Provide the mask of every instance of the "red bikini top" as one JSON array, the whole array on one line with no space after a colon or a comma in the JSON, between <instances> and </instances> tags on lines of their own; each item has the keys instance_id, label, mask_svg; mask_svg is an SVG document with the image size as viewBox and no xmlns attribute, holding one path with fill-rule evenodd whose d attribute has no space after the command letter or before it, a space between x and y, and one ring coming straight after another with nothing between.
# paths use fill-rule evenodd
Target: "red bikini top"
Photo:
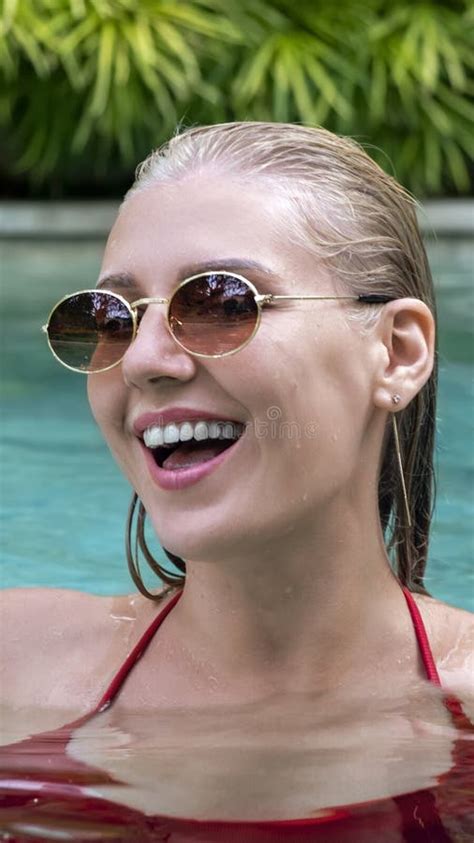
<instances>
[{"instance_id":1,"label":"red bikini top","mask_svg":"<svg viewBox=\"0 0 474 843\"><path fill-rule=\"evenodd\" d=\"M81 843L111 840L123 843L199 843L314 843L377 843L405 841L411 843L466 843L474 838L474 726L463 712L461 702L452 694L444 694L444 702L460 735L452 748L453 765L432 787L388 798L318 810L312 817L291 820L253 821L200 820L145 814L120 803L120 789L126 786L104 771L74 759L66 749L76 729L111 706L134 666L144 652L162 623L182 595L182 589L166 603L132 650L93 710L64 727L40 734L0 749L0 827L9 843L35 843L57 839L65 839ZM441 684L420 612L409 590L402 587L413 624L427 679L437 687ZM117 802L93 795L94 788L101 785L117 785Z\"/></svg>"}]
</instances>

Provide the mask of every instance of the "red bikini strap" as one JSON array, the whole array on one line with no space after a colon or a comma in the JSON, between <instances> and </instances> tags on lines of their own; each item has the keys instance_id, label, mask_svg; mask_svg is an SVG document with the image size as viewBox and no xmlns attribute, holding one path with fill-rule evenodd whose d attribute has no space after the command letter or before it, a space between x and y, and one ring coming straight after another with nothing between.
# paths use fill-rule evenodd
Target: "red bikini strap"
<instances>
[{"instance_id":1,"label":"red bikini strap","mask_svg":"<svg viewBox=\"0 0 474 843\"><path fill-rule=\"evenodd\" d=\"M425 627L418 607L412 595L406 586L402 586L402 590L406 599L414 627L420 651L428 680L441 688L441 682L434 660Z\"/></svg>"},{"instance_id":2,"label":"red bikini strap","mask_svg":"<svg viewBox=\"0 0 474 843\"><path fill-rule=\"evenodd\" d=\"M158 628L182 595L184 589L180 589L168 602L146 630L110 683L93 712L82 717L72 725L76 726L88 719L95 714L105 711L111 704L121 688L135 664L143 654ZM435 664L422 618L418 608L410 592L406 587L402 586L402 590L405 596L413 623L428 680L434 684L441 687L441 682ZM447 694L444 699L445 705L452 714L457 726L472 732L473 725L463 712L460 701L453 694Z\"/></svg>"},{"instance_id":3,"label":"red bikini strap","mask_svg":"<svg viewBox=\"0 0 474 843\"><path fill-rule=\"evenodd\" d=\"M94 713L99 713L106 710L111 704L123 685L128 675L136 663L143 654L158 628L182 595L184 589L181 589L165 606L161 612L156 616L151 624L146 630L126 659L112 680L99 702Z\"/></svg>"},{"instance_id":4,"label":"red bikini strap","mask_svg":"<svg viewBox=\"0 0 474 843\"><path fill-rule=\"evenodd\" d=\"M424 624L419 610L411 593L407 588L402 586L403 590L413 622L420 650L428 679L437 686L442 687L441 682L434 660ZM443 701L445 706L451 714L456 728L473 733L473 724L463 711L462 704L455 694L451 693L443 693Z\"/></svg>"},{"instance_id":5,"label":"red bikini strap","mask_svg":"<svg viewBox=\"0 0 474 843\"><path fill-rule=\"evenodd\" d=\"M112 680L96 707L96 712L101 711L109 706L122 686L135 663L141 656L160 625L167 615L178 601L183 592L182 588L164 607L144 633ZM402 590L405 596L413 623L418 643L428 680L441 687L441 682L436 668L423 621L417 605L408 588L402 585Z\"/></svg>"}]
</instances>

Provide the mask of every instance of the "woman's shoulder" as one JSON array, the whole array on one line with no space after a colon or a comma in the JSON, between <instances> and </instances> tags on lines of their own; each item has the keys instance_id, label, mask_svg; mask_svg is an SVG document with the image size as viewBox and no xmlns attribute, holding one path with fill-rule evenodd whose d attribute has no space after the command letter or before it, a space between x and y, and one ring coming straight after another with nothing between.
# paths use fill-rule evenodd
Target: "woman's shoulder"
<instances>
[{"instance_id":1,"label":"woman's shoulder","mask_svg":"<svg viewBox=\"0 0 474 843\"><path fill-rule=\"evenodd\" d=\"M67 620L69 630L76 626L84 633L83 621L87 619L94 624L102 624L121 619L121 612L125 620L131 617L139 618L144 614L153 613L153 609L170 591L169 586L154 592L155 600L151 600L138 593L111 595L98 595L73 589L65 589L50 587L20 587L0 590L0 612L3 623L7 619L14 621L28 618L29 626L41 627L46 634L51 634L55 622L60 624L62 620ZM4 630L8 635L8 627Z\"/></svg>"},{"instance_id":2,"label":"woman's shoulder","mask_svg":"<svg viewBox=\"0 0 474 843\"><path fill-rule=\"evenodd\" d=\"M97 631L97 627L107 623L113 603L117 598L103 597L71 589L49 588L25 588L10 588L2 591L0 597L0 612L3 643L3 656L8 645L15 649L28 641L44 644L48 643L53 646L56 641L59 648L66 637L70 643L72 635L86 637Z\"/></svg>"},{"instance_id":3,"label":"woman's shoulder","mask_svg":"<svg viewBox=\"0 0 474 843\"><path fill-rule=\"evenodd\" d=\"M447 633L451 636L468 632L473 630L474 624L474 613L468 610L453 605L428 595L411 592L413 597L423 615L423 619L427 618L429 622L438 627L442 626Z\"/></svg>"},{"instance_id":4,"label":"woman's shoulder","mask_svg":"<svg viewBox=\"0 0 474 843\"><path fill-rule=\"evenodd\" d=\"M413 594L414 598L422 616L435 662L443 687L461 693L468 694L471 698L474 694L474 613L428 596L419 594Z\"/></svg>"},{"instance_id":5,"label":"woman's shoulder","mask_svg":"<svg viewBox=\"0 0 474 843\"><path fill-rule=\"evenodd\" d=\"M18 588L4 590L0 596L0 627L2 642L0 649L0 682L5 704L57 705L66 708L72 703L87 705L97 698L102 686L111 676L157 610L156 603L140 595L99 596L75 590L50 588Z\"/></svg>"}]
</instances>

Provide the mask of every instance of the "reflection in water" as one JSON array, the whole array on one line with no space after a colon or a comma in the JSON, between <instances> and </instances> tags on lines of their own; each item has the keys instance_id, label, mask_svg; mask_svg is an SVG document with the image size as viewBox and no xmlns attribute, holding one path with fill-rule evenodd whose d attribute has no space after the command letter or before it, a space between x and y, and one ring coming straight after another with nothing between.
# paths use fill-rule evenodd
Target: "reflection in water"
<instances>
[{"instance_id":1,"label":"reflection in water","mask_svg":"<svg viewBox=\"0 0 474 843\"><path fill-rule=\"evenodd\" d=\"M439 693L429 688L412 700L368 701L365 709L356 706L355 717L311 714L308 695L295 695L294 701L282 711L276 698L239 707L217 706L212 710L174 709L167 712L132 713L111 709L91 719L89 714L67 726L0 749L2 806L0 812L1 839L23 843L58 840L81 841L193 841L246 841L250 842L315 840L354 843L390 841L471 841L474 834L474 800L472 790L474 770L474 730L452 726L439 708ZM271 820L288 820L287 824L272 824Z\"/></svg>"}]
</instances>

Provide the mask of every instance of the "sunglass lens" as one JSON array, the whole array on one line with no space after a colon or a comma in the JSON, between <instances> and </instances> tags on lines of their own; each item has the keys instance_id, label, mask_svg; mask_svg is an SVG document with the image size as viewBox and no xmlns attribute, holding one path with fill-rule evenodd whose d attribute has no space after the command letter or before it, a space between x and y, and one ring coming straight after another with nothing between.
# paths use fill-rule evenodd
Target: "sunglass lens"
<instances>
[{"instance_id":1,"label":"sunglass lens","mask_svg":"<svg viewBox=\"0 0 474 843\"><path fill-rule=\"evenodd\" d=\"M197 277L182 285L173 296L169 310L169 323L174 336L189 351L206 355L221 355L238 349L251 337L258 320L258 307L254 298L254 293L244 279L226 274L213 273Z\"/></svg>"},{"instance_id":2,"label":"sunglass lens","mask_svg":"<svg viewBox=\"0 0 474 843\"><path fill-rule=\"evenodd\" d=\"M129 308L119 297L104 291L93 291L75 294L60 302L51 315L48 326L48 335L51 348L62 363L73 369L88 372L98 372L111 367L123 357L133 337L133 322Z\"/></svg>"}]
</instances>

